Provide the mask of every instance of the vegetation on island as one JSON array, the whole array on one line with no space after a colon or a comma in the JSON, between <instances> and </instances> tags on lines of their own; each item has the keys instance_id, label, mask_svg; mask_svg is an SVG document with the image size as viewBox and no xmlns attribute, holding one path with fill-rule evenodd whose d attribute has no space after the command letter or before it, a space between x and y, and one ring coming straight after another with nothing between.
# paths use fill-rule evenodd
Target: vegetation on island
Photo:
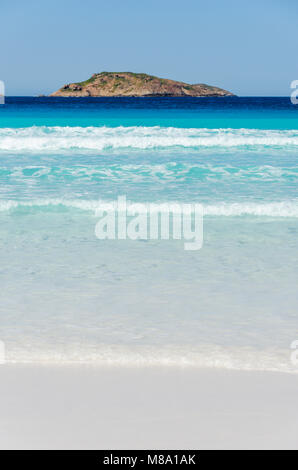
<instances>
[{"instance_id":1,"label":"vegetation on island","mask_svg":"<svg viewBox=\"0 0 298 470\"><path fill-rule=\"evenodd\" d=\"M86 97L90 96L97 97L121 96L125 97L166 96L174 96L172 97L187 96L199 97L206 96L230 96L232 93L217 87L204 84L189 84L172 80L161 78L143 73L123 72L103 72L92 75L88 80L80 82L72 83L65 85L57 91L49 96Z\"/></svg>"}]
</instances>

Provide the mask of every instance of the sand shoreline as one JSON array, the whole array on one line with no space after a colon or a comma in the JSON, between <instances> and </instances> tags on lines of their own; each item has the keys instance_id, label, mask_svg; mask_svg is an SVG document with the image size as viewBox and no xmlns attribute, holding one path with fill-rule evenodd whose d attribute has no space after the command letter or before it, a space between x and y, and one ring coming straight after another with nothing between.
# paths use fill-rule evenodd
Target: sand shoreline
<instances>
[{"instance_id":1,"label":"sand shoreline","mask_svg":"<svg viewBox=\"0 0 298 470\"><path fill-rule=\"evenodd\" d=\"M80 366L1 365L0 370L0 449L204 449L298 449L297 431L298 413L297 405L298 375L269 372L245 372L214 369L148 368L127 368Z\"/></svg>"}]
</instances>

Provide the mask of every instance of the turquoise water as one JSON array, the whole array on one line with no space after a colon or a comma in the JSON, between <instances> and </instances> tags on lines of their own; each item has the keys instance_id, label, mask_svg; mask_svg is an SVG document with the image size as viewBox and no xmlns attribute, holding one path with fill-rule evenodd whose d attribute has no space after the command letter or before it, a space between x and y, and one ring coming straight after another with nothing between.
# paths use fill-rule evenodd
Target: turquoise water
<instances>
[{"instance_id":1,"label":"turquoise water","mask_svg":"<svg viewBox=\"0 0 298 470\"><path fill-rule=\"evenodd\" d=\"M148 365L163 364L227 368L296 371L290 360L290 345L298 336L297 326L298 140L298 109L286 98L233 98L214 99L175 99L171 98L105 99L8 98L5 106L0 106L0 241L1 317L0 340L5 341L8 362L89 362L130 365ZM185 252L179 240L148 240L99 240L95 237L96 209L120 196L125 195L131 202L162 203L166 202L199 203L204 207L204 245L200 251Z\"/></svg>"}]
</instances>

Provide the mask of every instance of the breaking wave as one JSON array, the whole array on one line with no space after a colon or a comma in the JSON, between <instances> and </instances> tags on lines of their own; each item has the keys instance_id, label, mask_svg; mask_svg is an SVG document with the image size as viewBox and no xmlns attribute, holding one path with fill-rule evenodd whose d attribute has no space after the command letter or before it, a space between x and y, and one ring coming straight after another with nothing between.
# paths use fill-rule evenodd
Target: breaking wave
<instances>
[{"instance_id":1,"label":"breaking wave","mask_svg":"<svg viewBox=\"0 0 298 470\"><path fill-rule=\"evenodd\" d=\"M220 202L216 204L202 204L203 212L205 216L256 216L279 217L289 217L298 218L298 200L275 202L268 203L240 202ZM55 209L59 210L59 208L65 209L70 208L97 213L97 211L107 211L111 210L111 206L116 207L116 201L72 199L56 198L58 199L42 199L18 201L14 200L0 200L0 212L4 212L22 209ZM174 206L181 203L178 201L167 201L154 204L158 211L159 204L161 212L165 204L172 205L175 212ZM192 204L199 203L199 201L188 201L187 204ZM127 206L136 203L131 201L127 201ZM149 207L149 203L144 201L144 207Z\"/></svg>"},{"instance_id":2,"label":"breaking wave","mask_svg":"<svg viewBox=\"0 0 298 470\"><path fill-rule=\"evenodd\" d=\"M219 147L251 147L258 146L289 147L298 147L298 130L271 130L249 129L211 129L199 128L149 127L138 126L132 127L51 127L41 126L42 127L14 128L0 128L0 151L15 152L54 152L58 153L68 151L101 151L105 149L147 149L175 147L186 148Z\"/></svg>"}]
</instances>

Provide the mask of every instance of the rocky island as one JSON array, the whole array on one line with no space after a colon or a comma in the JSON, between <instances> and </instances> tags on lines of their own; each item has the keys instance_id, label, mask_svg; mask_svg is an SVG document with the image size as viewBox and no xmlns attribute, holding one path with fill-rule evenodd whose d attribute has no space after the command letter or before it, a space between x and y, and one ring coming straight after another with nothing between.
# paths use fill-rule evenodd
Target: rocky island
<instances>
[{"instance_id":1,"label":"rocky island","mask_svg":"<svg viewBox=\"0 0 298 470\"><path fill-rule=\"evenodd\" d=\"M49 96L64 97L144 97L164 96L175 97L187 96L196 97L209 97L232 96L233 94L223 89L205 84L189 84L172 80L159 78L154 76L143 73L121 72L103 72L92 75L87 81L72 83L65 85L57 91Z\"/></svg>"}]
</instances>

